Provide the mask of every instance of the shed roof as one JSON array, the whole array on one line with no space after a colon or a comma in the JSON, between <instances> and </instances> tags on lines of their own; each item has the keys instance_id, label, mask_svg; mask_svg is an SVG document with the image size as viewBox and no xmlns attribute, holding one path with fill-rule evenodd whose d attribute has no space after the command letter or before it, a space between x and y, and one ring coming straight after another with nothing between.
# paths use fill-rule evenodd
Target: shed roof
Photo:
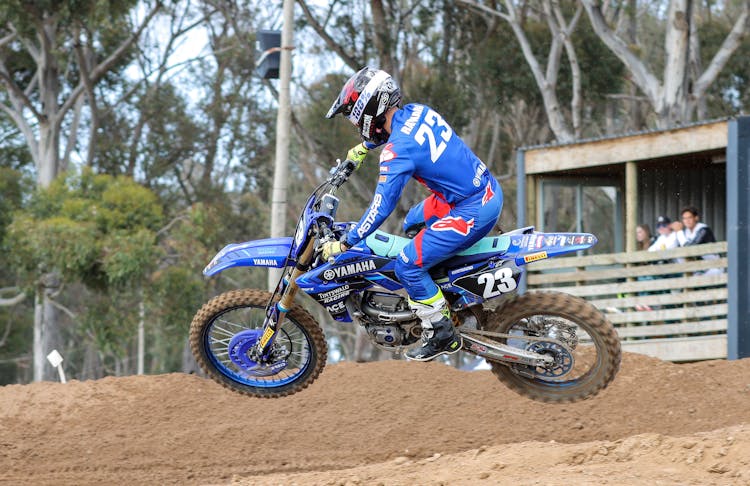
<instances>
[{"instance_id":1,"label":"shed roof","mask_svg":"<svg viewBox=\"0 0 750 486\"><path fill-rule=\"evenodd\" d=\"M646 160L690 153L702 152L726 148L728 133L728 118L712 120L661 130L650 130L626 134L589 139L568 143L538 145L519 148L524 152L525 174L548 173L581 168L624 163L631 161Z\"/></svg>"}]
</instances>

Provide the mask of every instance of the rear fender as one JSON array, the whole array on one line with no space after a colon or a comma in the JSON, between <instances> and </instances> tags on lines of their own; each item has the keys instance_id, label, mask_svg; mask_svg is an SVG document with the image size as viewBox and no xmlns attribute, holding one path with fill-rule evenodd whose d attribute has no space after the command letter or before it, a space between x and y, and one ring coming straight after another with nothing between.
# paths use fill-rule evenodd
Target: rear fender
<instances>
[{"instance_id":1,"label":"rear fender","mask_svg":"<svg viewBox=\"0 0 750 486\"><path fill-rule=\"evenodd\" d=\"M588 233L543 233L533 232L524 234L509 234L511 241L508 249L505 255L514 258L514 263L519 266L534 262L583 250L593 247L598 241L595 235Z\"/></svg>"},{"instance_id":2,"label":"rear fender","mask_svg":"<svg viewBox=\"0 0 750 486\"><path fill-rule=\"evenodd\" d=\"M284 237L280 238L272 238L227 245L213 258L203 271L204 276L213 276L230 267L247 266L281 268L287 266L287 260L292 244L292 237Z\"/></svg>"}]
</instances>

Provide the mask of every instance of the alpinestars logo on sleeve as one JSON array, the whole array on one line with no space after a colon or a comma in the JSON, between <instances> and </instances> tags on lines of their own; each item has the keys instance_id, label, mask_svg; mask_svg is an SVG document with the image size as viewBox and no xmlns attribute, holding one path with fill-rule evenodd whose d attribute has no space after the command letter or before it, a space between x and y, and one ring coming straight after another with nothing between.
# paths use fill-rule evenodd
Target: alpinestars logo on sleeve
<instances>
[{"instance_id":1,"label":"alpinestars logo on sleeve","mask_svg":"<svg viewBox=\"0 0 750 486\"><path fill-rule=\"evenodd\" d=\"M397 157L397 155L393 150L393 143L388 143L383 149L381 153L380 159L380 163L389 161Z\"/></svg>"},{"instance_id":2,"label":"alpinestars logo on sleeve","mask_svg":"<svg viewBox=\"0 0 750 486\"><path fill-rule=\"evenodd\" d=\"M460 217L447 216L432 224L430 228L436 231L453 231L466 237L474 226L474 218L467 221Z\"/></svg>"}]
</instances>

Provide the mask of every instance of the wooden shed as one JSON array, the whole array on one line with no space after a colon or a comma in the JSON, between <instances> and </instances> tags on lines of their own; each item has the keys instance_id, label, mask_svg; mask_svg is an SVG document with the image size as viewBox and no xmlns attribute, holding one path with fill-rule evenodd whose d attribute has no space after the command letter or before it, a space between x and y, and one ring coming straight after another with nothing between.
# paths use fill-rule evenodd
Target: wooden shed
<instances>
[{"instance_id":1,"label":"wooden shed","mask_svg":"<svg viewBox=\"0 0 750 486\"><path fill-rule=\"evenodd\" d=\"M714 229L717 239L724 240L726 236L726 154L729 120L718 120L670 130L642 132L620 136L581 141L576 143L521 148L526 187L528 223L542 230L552 230L560 215L554 213L575 204L576 212L574 218L578 230L591 231L597 221L606 221L613 229L597 228L603 245L597 250L635 251L635 227L644 222L653 228L657 217L662 215L677 219L681 208L688 205L697 206L701 211L702 220ZM564 200L569 197L576 198L570 205ZM587 209L586 204L599 204L596 208ZM604 192L604 198L596 198L596 192Z\"/></svg>"},{"instance_id":2,"label":"wooden shed","mask_svg":"<svg viewBox=\"0 0 750 486\"><path fill-rule=\"evenodd\" d=\"M700 210L702 220L712 228L719 243L709 249L722 255L724 277L695 281L703 271L700 263L691 263L686 273L664 275L658 268L653 271L656 278L679 277L670 283L678 287L671 293L694 292L671 298L673 312L622 316L615 317L626 326L681 324L667 333L663 327L657 332L622 332L640 341L655 336L663 339L664 335L697 338L677 353L664 352L676 349L674 343L657 342L644 352L667 359L682 360L750 356L750 267L748 261L750 230L748 225L750 188L750 117L702 122L672 129L648 131L581 141L574 143L523 147L517 151L519 226L532 225L543 231L582 231L596 233L601 243L591 250L590 261L582 254L569 261L569 278L557 275L551 280L572 283L577 287L585 287L585 282L595 284L594 270L608 270L601 278L627 283L635 293L627 296L626 314L641 306L638 294L647 294L648 284L635 281L651 270L632 269L649 261L647 256L628 256L636 251L636 226L644 222L654 228L657 216L679 219L681 207L694 206ZM592 294L583 288L568 291L584 295L612 308L613 294ZM561 272L566 258L537 265L541 270ZM705 337L724 334L720 342L714 336L712 352L698 352ZM685 310L689 299L702 297L710 308ZM531 271L528 287L543 287L544 278ZM680 251L691 259L700 257L701 250ZM649 297L648 302L657 302L659 298ZM664 287L664 281L652 285ZM702 319L710 325L701 327Z\"/></svg>"}]
</instances>

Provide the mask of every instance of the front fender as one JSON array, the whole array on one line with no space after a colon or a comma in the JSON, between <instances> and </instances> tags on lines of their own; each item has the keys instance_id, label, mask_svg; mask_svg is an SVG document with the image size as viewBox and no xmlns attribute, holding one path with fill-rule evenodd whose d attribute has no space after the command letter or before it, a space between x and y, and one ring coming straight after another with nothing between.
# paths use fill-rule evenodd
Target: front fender
<instances>
[{"instance_id":1,"label":"front fender","mask_svg":"<svg viewBox=\"0 0 750 486\"><path fill-rule=\"evenodd\" d=\"M292 244L292 237L282 237L280 238L271 238L227 245L213 258L203 271L204 276L213 276L230 267L245 266L253 266L281 268L286 266L287 260Z\"/></svg>"}]
</instances>

